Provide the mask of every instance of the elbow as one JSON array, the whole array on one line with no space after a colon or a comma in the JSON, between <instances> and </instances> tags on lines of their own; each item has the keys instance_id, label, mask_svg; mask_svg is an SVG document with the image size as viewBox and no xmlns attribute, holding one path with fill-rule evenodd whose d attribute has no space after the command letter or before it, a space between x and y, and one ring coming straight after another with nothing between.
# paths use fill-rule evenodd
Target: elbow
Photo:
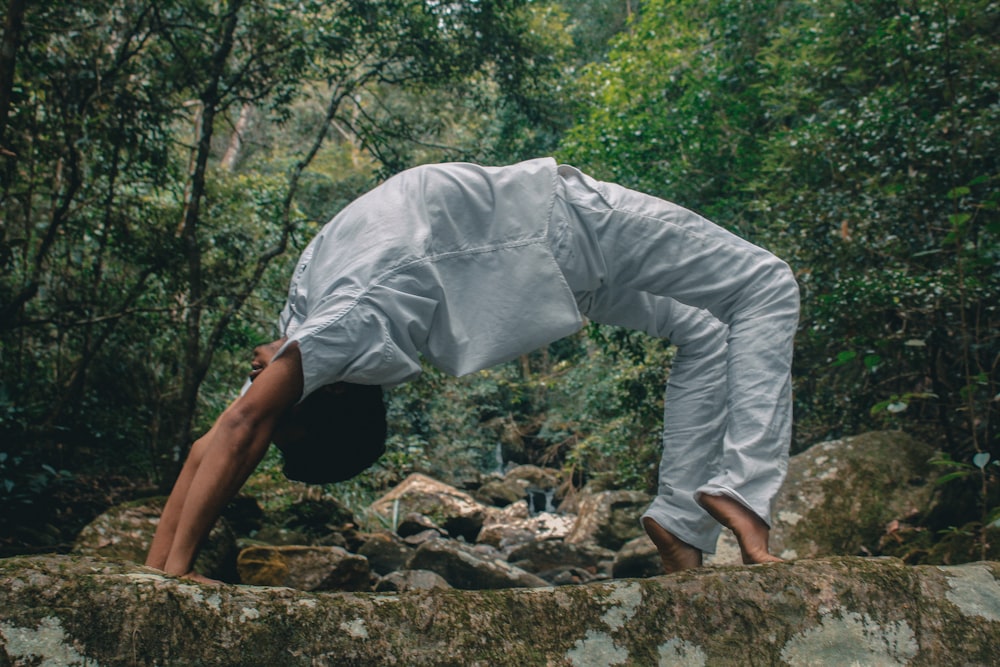
<instances>
[{"instance_id":1,"label":"elbow","mask_svg":"<svg viewBox=\"0 0 1000 667\"><path fill-rule=\"evenodd\" d=\"M234 456L242 456L250 454L254 449L256 443L261 440L258 434L265 433L264 442L270 442L270 432L266 427L266 423L250 410L242 409L238 406L234 406L220 417L218 426L221 437L219 444L228 449L230 454Z\"/></svg>"},{"instance_id":2,"label":"elbow","mask_svg":"<svg viewBox=\"0 0 1000 667\"><path fill-rule=\"evenodd\" d=\"M794 273L788 264L782 260L774 257L771 262L765 265L765 273L761 276L765 286L758 290L768 301L774 314L785 313L797 319L800 308L800 289Z\"/></svg>"},{"instance_id":3,"label":"elbow","mask_svg":"<svg viewBox=\"0 0 1000 667\"><path fill-rule=\"evenodd\" d=\"M210 440L207 434L194 441L188 454L188 463L198 466L201 462L209 446Z\"/></svg>"}]
</instances>

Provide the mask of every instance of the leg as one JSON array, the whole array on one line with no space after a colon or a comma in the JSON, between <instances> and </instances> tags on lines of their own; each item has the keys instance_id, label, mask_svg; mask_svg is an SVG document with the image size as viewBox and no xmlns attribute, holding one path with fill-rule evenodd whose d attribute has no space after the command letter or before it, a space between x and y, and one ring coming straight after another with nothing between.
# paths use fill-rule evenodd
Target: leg
<instances>
[{"instance_id":1,"label":"leg","mask_svg":"<svg viewBox=\"0 0 1000 667\"><path fill-rule=\"evenodd\" d=\"M743 562L749 564L781 560L770 555L768 549L770 500L777 494L787 468L791 423L791 378L786 376L774 402L765 402L755 392L753 375L734 377L734 385L740 394L735 398L745 419L771 420L770 438L757 443L750 439L746 440L753 446L728 446L724 448L720 473L696 491L696 499L714 518L734 532L740 545ZM740 432L735 424L732 443L741 443ZM788 344L788 354L792 353Z\"/></svg>"},{"instance_id":2,"label":"leg","mask_svg":"<svg viewBox=\"0 0 1000 667\"><path fill-rule=\"evenodd\" d=\"M600 289L604 284L662 296L708 311L728 326L726 353L726 421L721 462L717 473L696 491L697 495L729 498L739 507L718 515L741 529L744 540L755 534L735 519L745 508L766 526L770 523L771 503L785 475L791 424L790 377L792 342L798 319L798 289L789 268L776 257L679 206L608 183L599 183L577 172L563 171L567 201L585 233L577 235L586 248L578 254L589 259L587 274L593 283L577 289ZM744 544L745 554L759 553L758 545ZM728 502L708 504L731 508Z\"/></svg>"},{"instance_id":3,"label":"leg","mask_svg":"<svg viewBox=\"0 0 1000 667\"><path fill-rule=\"evenodd\" d=\"M642 518L644 528L658 549L666 572L700 566L703 552L713 553L720 529L719 525L695 500L695 491L710 480L718 470L726 421L726 341L728 328L707 312L687 306L667 298L626 290L603 288L587 295L581 306L594 321L644 330L651 335L669 339L678 349L671 365L664 406L663 446L657 497Z\"/></svg>"}]
</instances>

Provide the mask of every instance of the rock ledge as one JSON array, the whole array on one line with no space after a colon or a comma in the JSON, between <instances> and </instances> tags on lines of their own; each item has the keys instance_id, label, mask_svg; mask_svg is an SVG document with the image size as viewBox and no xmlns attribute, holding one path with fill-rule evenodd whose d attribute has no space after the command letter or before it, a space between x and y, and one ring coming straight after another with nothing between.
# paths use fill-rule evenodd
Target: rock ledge
<instances>
[{"instance_id":1,"label":"rock ledge","mask_svg":"<svg viewBox=\"0 0 1000 667\"><path fill-rule=\"evenodd\" d=\"M140 566L88 557L36 556L0 560L0 666L28 664L91 665L564 665L740 665L752 654L755 664L996 665L1000 620L1000 563L979 563L950 567L909 567L894 559L839 558L762 566L709 568L671 576L552 588L481 591L432 590L390 594L364 593L308 593L285 588L241 586L207 587L165 577Z\"/></svg>"}]
</instances>

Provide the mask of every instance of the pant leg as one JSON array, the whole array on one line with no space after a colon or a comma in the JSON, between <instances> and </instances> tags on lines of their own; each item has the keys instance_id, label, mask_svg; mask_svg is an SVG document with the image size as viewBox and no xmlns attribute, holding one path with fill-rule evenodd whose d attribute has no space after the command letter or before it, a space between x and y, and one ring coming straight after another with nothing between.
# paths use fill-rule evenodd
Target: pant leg
<instances>
[{"instance_id":1,"label":"pant leg","mask_svg":"<svg viewBox=\"0 0 1000 667\"><path fill-rule=\"evenodd\" d=\"M671 365L665 396L662 441L663 445L656 498L642 517L650 517L675 536L707 553L714 553L721 526L696 502L695 492L717 474L723 453L723 441L727 419L726 402L727 392L726 359L728 327L706 311L687 306L671 299L629 290L617 290L607 287L588 294L581 306L594 321L641 330L651 335L667 339L678 348Z\"/></svg>"},{"instance_id":2,"label":"pant leg","mask_svg":"<svg viewBox=\"0 0 1000 667\"><path fill-rule=\"evenodd\" d=\"M791 395L790 374L793 339L798 320L798 287L787 265L776 257L690 211L666 201L611 184L597 182L571 168L561 167L566 205L579 224L575 242L586 247L577 254L589 262L573 289L593 292L609 287L663 296L709 312L728 327L726 351L726 420L720 465L716 473L694 492L729 495L771 524L771 504L785 476L791 431Z\"/></svg>"}]
</instances>

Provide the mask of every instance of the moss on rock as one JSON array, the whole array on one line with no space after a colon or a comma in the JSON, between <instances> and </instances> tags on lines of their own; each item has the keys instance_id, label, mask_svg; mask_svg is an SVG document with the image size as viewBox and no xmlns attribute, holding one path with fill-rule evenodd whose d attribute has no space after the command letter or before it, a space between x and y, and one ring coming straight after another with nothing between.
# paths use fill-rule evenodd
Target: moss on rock
<instances>
[{"instance_id":1,"label":"moss on rock","mask_svg":"<svg viewBox=\"0 0 1000 667\"><path fill-rule=\"evenodd\" d=\"M173 665L551 665L555 666L688 664L743 665L749 655L759 664L830 664L830 655L865 664L909 665L992 664L1000 629L1000 563L981 563L956 567L910 567L894 559L841 558L750 567L709 568L663 577L554 588L481 591L435 590L390 594L306 593L289 589L238 586L206 587L162 576L145 568L92 558L47 556L0 560L0 665L40 663L74 665L168 664Z\"/></svg>"},{"instance_id":2,"label":"moss on rock","mask_svg":"<svg viewBox=\"0 0 1000 667\"><path fill-rule=\"evenodd\" d=\"M935 450L902 432L875 432L841 440L820 443L790 460L787 480L775 502L775 515L771 538L772 551L790 558L807 558L842 554L879 553L879 544L888 522L926 511L931 503L933 488L929 482L934 474L929 463Z\"/></svg>"}]
</instances>

